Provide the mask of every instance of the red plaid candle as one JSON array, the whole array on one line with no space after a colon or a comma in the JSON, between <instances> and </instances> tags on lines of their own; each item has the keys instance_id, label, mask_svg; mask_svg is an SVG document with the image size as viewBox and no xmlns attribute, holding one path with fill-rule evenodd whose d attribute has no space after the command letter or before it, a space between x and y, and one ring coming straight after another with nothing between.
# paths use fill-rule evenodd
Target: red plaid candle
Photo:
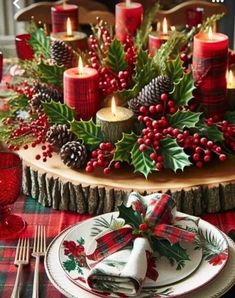
<instances>
[{"instance_id":1,"label":"red plaid candle","mask_svg":"<svg viewBox=\"0 0 235 298\"><path fill-rule=\"evenodd\" d=\"M70 68L64 72L64 100L67 105L75 109L77 119L89 120L91 118L95 115L97 111L99 106L98 85L98 73L95 69L87 67L83 67L83 69L75 67L77 68Z\"/></svg>"},{"instance_id":2,"label":"red plaid candle","mask_svg":"<svg viewBox=\"0 0 235 298\"><path fill-rule=\"evenodd\" d=\"M78 27L78 7L77 5L67 4L63 4L61 5L53 6L51 9L52 30L53 33L60 32L66 32L66 22L68 18L70 18L73 31L77 31Z\"/></svg>"},{"instance_id":3,"label":"red plaid candle","mask_svg":"<svg viewBox=\"0 0 235 298\"><path fill-rule=\"evenodd\" d=\"M116 35L117 39L121 41L121 42L125 41L127 36L131 35L131 36L135 35L136 31L140 26L143 18L143 7L140 3L130 2L130 0L128 1L116 4L115 11L115 27Z\"/></svg>"},{"instance_id":4,"label":"red plaid candle","mask_svg":"<svg viewBox=\"0 0 235 298\"><path fill-rule=\"evenodd\" d=\"M193 66L192 66L195 83L197 89L195 95L196 101L202 105L204 109L207 116L222 115L226 109L227 105L226 96L226 75L228 51L228 38L226 35L219 33L211 33L211 38L209 33L200 33L196 34L194 38L193 51Z\"/></svg>"}]
</instances>

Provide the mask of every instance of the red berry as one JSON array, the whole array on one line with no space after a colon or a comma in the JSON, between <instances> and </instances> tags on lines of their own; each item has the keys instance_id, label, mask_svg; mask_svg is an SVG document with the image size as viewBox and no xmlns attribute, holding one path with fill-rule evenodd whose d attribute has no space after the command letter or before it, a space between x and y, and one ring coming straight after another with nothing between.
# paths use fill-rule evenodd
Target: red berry
<instances>
[{"instance_id":1,"label":"red berry","mask_svg":"<svg viewBox=\"0 0 235 298\"><path fill-rule=\"evenodd\" d=\"M105 167L103 171L105 175L108 174L110 174L111 171L110 168L107 167L106 169Z\"/></svg>"},{"instance_id":2,"label":"red berry","mask_svg":"<svg viewBox=\"0 0 235 298\"><path fill-rule=\"evenodd\" d=\"M162 95L161 93L160 99L163 101L167 101L169 97L167 93L163 93Z\"/></svg>"},{"instance_id":3,"label":"red berry","mask_svg":"<svg viewBox=\"0 0 235 298\"><path fill-rule=\"evenodd\" d=\"M36 160L39 160L41 157L40 153L39 155L38 153L35 157Z\"/></svg>"},{"instance_id":4,"label":"red berry","mask_svg":"<svg viewBox=\"0 0 235 298\"><path fill-rule=\"evenodd\" d=\"M119 162L115 162L114 167L116 169L120 169L121 165L121 163Z\"/></svg>"},{"instance_id":5,"label":"red berry","mask_svg":"<svg viewBox=\"0 0 235 298\"><path fill-rule=\"evenodd\" d=\"M87 165L85 169L86 172L90 173L94 171L94 169L92 165Z\"/></svg>"},{"instance_id":6,"label":"red berry","mask_svg":"<svg viewBox=\"0 0 235 298\"><path fill-rule=\"evenodd\" d=\"M142 153L143 152L147 150L147 146L145 144L141 144L139 147L139 149Z\"/></svg>"},{"instance_id":7,"label":"red berry","mask_svg":"<svg viewBox=\"0 0 235 298\"><path fill-rule=\"evenodd\" d=\"M222 161L226 160L226 155L224 154L220 154L219 157L220 161Z\"/></svg>"},{"instance_id":8,"label":"red berry","mask_svg":"<svg viewBox=\"0 0 235 298\"><path fill-rule=\"evenodd\" d=\"M140 231L144 231L148 230L149 227L148 227L147 223L142 223L139 225L139 229Z\"/></svg>"}]
</instances>

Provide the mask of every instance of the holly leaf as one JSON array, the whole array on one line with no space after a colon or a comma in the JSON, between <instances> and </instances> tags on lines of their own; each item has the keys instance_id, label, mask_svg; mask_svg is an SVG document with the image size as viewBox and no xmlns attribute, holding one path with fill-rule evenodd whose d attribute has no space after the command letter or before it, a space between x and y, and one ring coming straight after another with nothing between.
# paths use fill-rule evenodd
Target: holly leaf
<instances>
[{"instance_id":1,"label":"holly leaf","mask_svg":"<svg viewBox=\"0 0 235 298\"><path fill-rule=\"evenodd\" d=\"M229 123L234 124L235 124L235 111L227 111L225 114L225 121L226 119Z\"/></svg>"},{"instance_id":2,"label":"holly leaf","mask_svg":"<svg viewBox=\"0 0 235 298\"><path fill-rule=\"evenodd\" d=\"M139 149L139 145L136 143L132 149L131 152L131 163L134 167L135 171L133 172L139 172L144 175L147 180L148 175L152 172L152 171L155 167L155 166L154 162L150 159L150 155L151 151L149 150L142 152Z\"/></svg>"},{"instance_id":3,"label":"holly leaf","mask_svg":"<svg viewBox=\"0 0 235 298\"><path fill-rule=\"evenodd\" d=\"M152 65L153 64L153 60L148 56L147 52L141 49L140 49L138 54L136 63L134 80L138 85L139 90L140 90L147 84L152 80L155 75Z\"/></svg>"},{"instance_id":4,"label":"holly leaf","mask_svg":"<svg viewBox=\"0 0 235 298\"><path fill-rule=\"evenodd\" d=\"M69 256L69 260L65 260L67 261L63 262L63 265L65 269L65 270L69 272L75 270L76 268L76 264L75 260L73 256Z\"/></svg>"},{"instance_id":5,"label":"holly leaf","mask_svg":"<svg viewBox=\"0 0 235 298\"><path fill-rule=\"evenodd\" d=\"M109 48L107 56L107 60L106 62L109 68L116 73L118 73L118 72L126 69L128 65L127 64L125 60L125 54L123 46L120 41L119 41L116 39L114 39L110 45Z\"/></svg>"},{"instance_id":6,"label":"holly leaf","mask_svg":"<svg viewBox=\"0 0 235 298\"><path fill-rule=\"evenodd\" d=\"M63 80L64 66L60 66L56 64L52 65L46 64L42 60L40 64L38 64L38 68L39 74L41 81L46 83L61 87L63 83Z\"/></svg>"},{"instance_id":7,"label":"holly leaf","mask_svg":"<svg viewBox=\"0 0 235 298\"><path fill-rule=\"evenodd\" d=\"M85 144L87 148L91 150L98 147L98 146L103 140L103 136L101 131L101 127L93 122L93 120L85 121L82 120L80 121L73 120L70 124L70 130L81 139L82 139Z\"/></svg>"},{"instance_id":8,"label":"holly leaf","mask_svg":"<svg viewBox=\"0 0 235 298\"><path fill-rule=\"evenodd\" d=\"M214 124L211 126L206 125L202 123L199 123L197 126L197 127L200 132L200 134L206 137L214 142L222 142L224 140L224 136L223 134L216 125L217 124Z\"/></svg>"},{"instance_id":9,"label":"holly leaf","mask_svg":"<svg viewBox=\"0 0 235 298\"><path fill-rule=\"evenodd\" d=\"M169 242L170 241L157 239L156 237L152 237L151 240L153 251L157 251L160 255L166 257L172 265L177 264L176 270L178 270L182 269L185 265L185 261L189 261L190 259L187 253L187 250L182 247L181 247L179 243L172 244Z\"/></svg>"},{"instance_id":10,"label":"holly leaf","mask_svg":"<svg viewBox=\"0 0 235 298\"><path fill-rule=\"evenodd\" d=\"M125 161L129 163L130 162L131 152L138 138L138 136L134 133L132 132L131 134L123 133L123 136L121 140L120 140L115 144L116 148L114 155L114 160Z\"/></svg>"},{"instance_id":11,"label":"holly leaf","mask_svg":"<svg viewBox=\"0 0 235 298\"><path fill-rule=\"evenodd\" d=\"M125 221L125 223L130 225L134 228L138 228L139 226L142 222L142 218L139 212L135 211L130 205L130 207L126 207L123 203L121 205L117 207L119 211L119 215L118 216L119 218L123 218Z\"/></svg>"},{"instance_id":12,"label":"holly leaf","mask_svg":"<svg viewBox=\"0 0 235 298\"><path fill-rule=\"evenodd\" d=\"M4 125L0 125L0 142L3 142L4 143L10 139L11 134L12 130L8 127L10 126Z\"/></svg>"},{"instance_id":13,"label":"holly leaf","mask_svg":"<svg viewBox=\"0 0 235 298\"><path fill-rule=\"evenodd\" d=\"M8 102L8 103L11 107L11 110L15 110L13 111L15 112L19 110L26 110L29 104L29 101L26 95L24 94L20 94L20 95L18 94L17 96L13 96Z\"/></svg>"},{"instance_id":14,"label":"holly leaf","mask_svg":"<svg viewBox=\"0 0 235 298\"><path fill-rule=\"evenodd\" d=\"M195 127L199 120L201 113L199 113L188 111L178 111L172 115L168 114L167 117L167 119L171 125L175 128L182 130L186 127L189 128Z\"/></svg>"},{"instance_id":15,"label":"holly leaf","mask_svg":"<svg viewBox=\"0 0 235 298\"><path fill-rule=\"evenodd\" d=\"M124 90L115 92L115 96L121 100L123 105L125 105L128 100L138 95L139 91L140 91L140 87L138 83L136 83L133 87L132 89L126 89L128 90L122 89Z\"/></svg>"},{"instance_id":16,"label":"holly leaf","mask_svg":"<svg viewBox=\"0 0 235 298\"><path fill-rule=\"evenodd\" d=\"M193 98L193 94L192 93L195 88L194 83L193 77L191 72L187 74L184 74L182 78L178 84L175 84L175 86L172 92L171 93L173 99L174 99L176 106L182 106L187 105L191 98L192 99Z\"/></svg>"},{"instance_id":17,"label":"holly leaf","mask_svg":"<svg viewBox=\"0 0 235 298\"><path fill-rule=\"evenodd\" d=\"M190 166L191 164L189 160L189 157L184 151L177 143L175 139L169 138L165 138L160 141L160 151L163 156L164 162L164 167L167 168L172 169L175 173L178 169L183 171L185 166Z\"/></svg>"},{"instance_id":18,"label":"holly leaf","mask_svg":"<svg viewBox=\"0 0 235 298\"><path fill-rule=\"evenodd\" d=\"M31 36L31 39L30 37L29 43L32 47L35 55L43 55L44 58L50 58L50 37L46 35L43 29L41 28L33 28L35 29L30 32Z\"/></svg>"},{"instance_id":19,"label":"holly leaf","mask_svg":"<svg viewBox=\"0 0 235 298\"><path fill-rule=\"evenodd\" d=\"M50 122L54 124L68 124L74 119L75 115L75 111L66 105L52 100L49 102L44 102L43 105L44 111L45 113L48 117Z\"/></svg>"},{"instance_id":20,"label":"holly leaf","mask_svg":"<svg viewBox=\"0 0 235 298\"><path fill-rule=\"evenodd\" d=\"M174 84L178 84L181 80L183 77L184 73L183 68L183 64L182 59L181 61L179 54L176 59L173 60L169 60L166 66L166 74L171 80Z\"/></svg>"}]
</instances>

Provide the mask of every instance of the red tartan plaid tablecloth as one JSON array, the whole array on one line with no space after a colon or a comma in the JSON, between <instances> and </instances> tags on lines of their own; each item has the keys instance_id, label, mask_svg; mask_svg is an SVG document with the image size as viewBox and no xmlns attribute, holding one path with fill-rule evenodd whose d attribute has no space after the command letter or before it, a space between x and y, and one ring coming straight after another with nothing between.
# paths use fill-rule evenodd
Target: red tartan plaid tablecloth
<instances>
[{"instance_id":1,"label":"red tartan plaid tablecloth","mask_svg":"<svg viewBox=\"0 0 235 298\"><path fill-rule=\"evenodd\" d=\"M71 212L59 211L44 207L32 198L24 198L22 195L12 207L12 211L16 214L22 216L27 223L27 227L24 234L32 239L35 224L42 224L47 226L47 244L65 228L71 225L82 221L90 217L89 215L81 215ZM14 259L17 240L10 241L0 241L0 297L7 298L11 296L11 294L15 280L17 267L15 267L13 263ZM217 214L206 214L201 217L213 224L226 233L230 233L231 229L235 231L235 212L233 211ZM49 281L45 273L43 262L40 263L40 297L46 297L59 298L64 297ZM35 258L30 258L30 265L24 267L22 276L23 284L20 297L27 298L32 296L33 274L34 270ZM234 293L235 289L231 289L224 297L230 297Z\"/></svg>"}]
</instances>

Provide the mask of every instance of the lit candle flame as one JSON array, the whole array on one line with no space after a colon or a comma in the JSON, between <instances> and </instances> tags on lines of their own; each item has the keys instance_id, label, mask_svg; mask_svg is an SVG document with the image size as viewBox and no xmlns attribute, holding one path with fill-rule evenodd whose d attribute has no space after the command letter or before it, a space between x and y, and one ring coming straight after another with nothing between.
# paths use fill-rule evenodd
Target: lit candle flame
<instances>
[{"instance_id":1,"label":"lit candle flame","mask_svg":"<svg viewBox=\"0 0 235 298\"><path fill-rule=\"evenodd\" d=\"M162 30L163 34L168 34L168 27L167 20L165 17L163 20L162 26Z\"/></svg>"},{"instance_id":2,"label":"lit candle flame","mask_svg":"<svg viewBox=\"0 0 235 298\"><path fill-rule=\"evenodd\" d=\"M212 29L213 28L209 27L208 34L208 39L211 40L213 39L213 34Z\"/></svg>"},{"instance_id":3,"label":"lit candle flame","mask_svg":"<svg viewBox=\"0 0 235 298\"><path fill-rule=\"evenodd\" d=\"M126 0L126 6L129 7L131 6L131 0Z\"/></svg>"},{"instance_id":4,"label":"lit candle flame","mask_svg":"<svg viewBox=\"0 0 235 298\"><path fill-rule=\"evenodd\" d=\"M227 81L228 87L231 87L229 88L233 87L234 79L233 73L232 70L229 70L227 73Z\"/></svg>"},{"instance_id":5,"label":"lit candle flame","mask_svg":"<svg viewBox=\"0 0 235 298\"><path fill-rule=\"evenodd\" d=\"M67 36L73 36L71 22L70 18L68 16L67 21Z\"/></svg>"},{"instance_id":6,"label":"lit candle flame","mask_svg":"<svg viewBox=\"0 0 235 298\"><path fill-rule=\"evenodd\" d=\"M83 74L83 67L84 69L82 59L80 55L79 57L78 64L78 72L79 74Z\"/></svg>"},{"instance_id":7,"label":"lit candle flame","mask_svg":"<svg viewBox=\"0 0 235 298\"><path fill-rule=\"evenodd\" d=\"M63 3L63 7L65 8L67 0L64 0Z\"/></svg>"},{"instance_id":8,"label":"lit candle flame","mask_svg":"<svg viewBox=\"0 0 235 298\"><path fill-rule=\"evenodd\" d=\"M114 117L115 115L116 117L116 106L115 99L116 98L112 97L111 106L111 111Z\"/></svg>"}]
</instances>

